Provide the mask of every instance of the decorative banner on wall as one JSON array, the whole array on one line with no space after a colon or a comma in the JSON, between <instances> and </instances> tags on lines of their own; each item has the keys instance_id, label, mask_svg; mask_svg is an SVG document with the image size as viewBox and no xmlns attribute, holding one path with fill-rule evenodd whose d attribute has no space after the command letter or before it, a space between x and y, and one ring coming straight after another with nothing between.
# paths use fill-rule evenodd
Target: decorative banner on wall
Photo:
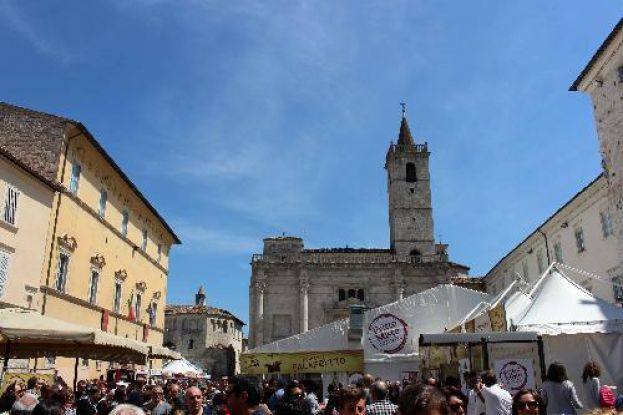
<instances>
[{"instance_id":1,"label":"decorative banner on wall","mask_svg":"<svg viewBox=\"0 0 623 415\"><path fill-rule=\"evenodd\" d=\"M533 362L532 359L501 359L495 361L495 371L498 381L502 387L514 395L515 393L524 388L535 389L535 383Z\"/></svg>"},{"instance_id":2,"label":"decorative banner on wall","mask_svg":"<svg viewBox=\"0 0 623 415\"><path fill-rule=\"evenodd\" d=\"M363 372L363 350L351 351L345 351L311 352L283 353L244 353L240 355L241 372L244 374L254 374L277 373L285 374L304 373Z\"/></svg>"},{"instance_id":3,"label":"decorative banner on wall","mask_svg":"<svg viewBox=\"0 0 623 415\"><path fill-rule=\"evenodd\" d=\"M408 326L406 322L393 314L381 314L374 319L370 324L368 330L368 340L375 349L383 353L391 354L399 352L404 348L408 335Z\"/></svg>"}]
</instances>

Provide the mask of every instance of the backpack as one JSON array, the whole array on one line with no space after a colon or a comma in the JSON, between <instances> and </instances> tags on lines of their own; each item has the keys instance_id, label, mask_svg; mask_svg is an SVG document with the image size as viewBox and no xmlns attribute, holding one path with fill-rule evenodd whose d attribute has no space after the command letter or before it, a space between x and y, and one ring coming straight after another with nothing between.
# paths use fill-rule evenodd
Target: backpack
<instances>
[{"instance_id":1,"label":"backpack","mask_svg":"<svg viewBox=\"0 0 623 415\"><path fill-rule=\"evenodd\" d=\"M614 407L615 405L616 400L614 395L612 391L608 386L604 385L602 385L599 390L599 395L600 405L603 409L604 408Z\"/></svg>"}]
</instances>

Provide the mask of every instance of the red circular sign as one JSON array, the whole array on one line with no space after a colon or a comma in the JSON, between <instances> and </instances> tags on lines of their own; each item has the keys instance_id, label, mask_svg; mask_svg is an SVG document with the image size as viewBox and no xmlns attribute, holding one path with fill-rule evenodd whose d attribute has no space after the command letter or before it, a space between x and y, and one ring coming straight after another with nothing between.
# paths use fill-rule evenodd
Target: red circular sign
<instances>
[{"instance_id":1,"label":"red circular sign","mask_svg":"<svg viewBox=\"0 0 623 415\"><path fill-rule=\"evenodd\" d=\"M381 314L374 319L370 324L368 328L368 340L373 347L383 353L392 354L401 351L406 343L408 332L407 328L408 326L406 322L393 314Z\"/></svg>"}]
</instances>

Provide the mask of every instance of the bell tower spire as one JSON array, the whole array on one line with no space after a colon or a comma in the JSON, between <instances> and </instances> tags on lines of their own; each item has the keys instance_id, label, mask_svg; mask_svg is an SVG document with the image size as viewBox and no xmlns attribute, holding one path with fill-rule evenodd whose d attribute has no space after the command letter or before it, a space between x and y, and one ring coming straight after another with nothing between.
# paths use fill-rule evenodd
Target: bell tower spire
<instances>
[{"instance_id":1,"label":"bell tower spire","mask_svg":"<svg viewBox=\"0 0 623 415\"><path fill-rule=\"evenodd\" d=\"M385 167L388 177L389 215L391 249L399 256L410 256L430 255L435 253L429 166L429 154L427 143L421 144L416 144L411 133L406 116L406 104L401 103L401 124L396 144L391 143L387 153Z\"/></svg>"}]
</instances>

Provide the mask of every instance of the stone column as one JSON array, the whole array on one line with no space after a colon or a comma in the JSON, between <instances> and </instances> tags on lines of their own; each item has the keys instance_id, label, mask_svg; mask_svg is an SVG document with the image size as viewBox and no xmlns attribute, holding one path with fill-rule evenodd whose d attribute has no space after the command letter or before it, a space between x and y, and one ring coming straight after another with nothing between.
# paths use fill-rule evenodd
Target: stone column
<instances>
[{"instance_id":1,"label":"stone column","mask_svg":"<svg viewBox=\"0 0 623 415\"><path fill-rule=\"evenodd\" d=\"M299 292L300 314L300 332L303 333L309 330L308 323L308 297L309 283L308 278L306 272L302 271L299 281Z\"/></svg>"},{"instance_id":2,"label":"stone column","mask_svg":"<svg viewBox=\"0 0 623 415\"><path fill-rule=\"evenodd\" d=\"M266 286L266 280L263 278L255 280L256 300L256 317L255 328L256 326L255 335L255 347L259 346L263 344L264 334L264 294Z\"/></svg>"},{"instance_id":3,"label":"stone column","mask_svg":"<svg viewBox=\"0 0 623 415\"><path fill-rule=\"evenodd\" d=\"M394 289L395 300L398 301L403 299L404 291L404 283L403 278L400 271L396 270L394 275L394 279L393 283Z\"/></svg>"}]
</instances>

